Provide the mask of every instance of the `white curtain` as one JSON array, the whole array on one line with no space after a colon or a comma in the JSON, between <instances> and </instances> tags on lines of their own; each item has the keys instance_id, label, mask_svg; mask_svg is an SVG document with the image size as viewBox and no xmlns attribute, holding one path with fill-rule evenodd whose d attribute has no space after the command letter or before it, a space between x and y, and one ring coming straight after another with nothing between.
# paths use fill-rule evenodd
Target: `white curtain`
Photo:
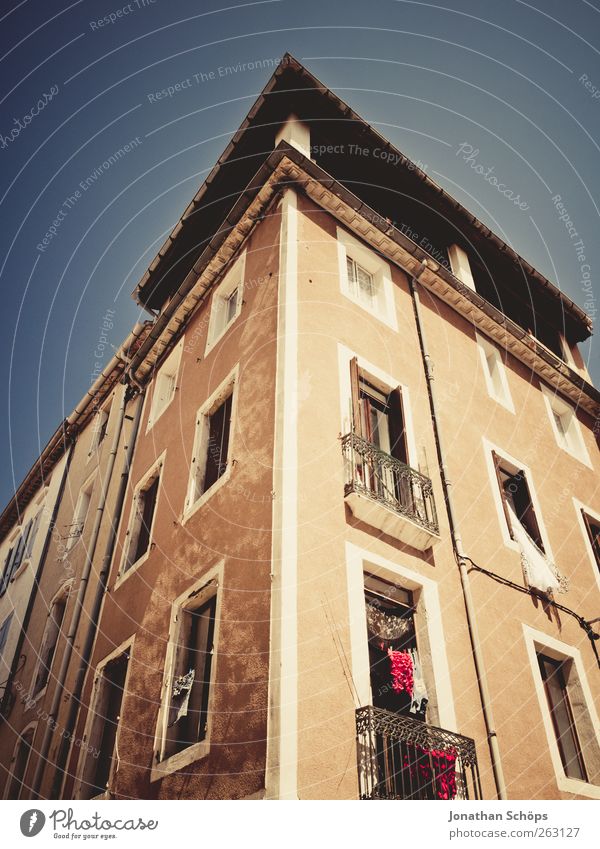
<instances>
[{"instance_id":1,"label":"white curtain","mask_svg":"<svg viewBox=\"0 0 600 849\"><path fill-rule=\"evenodd\" d=\"M526 582L529 586L547 594L564 591L564 580L561 581L554 565L550 563L544 554L537 546L521 523L511 505L507 504L513 535L520 548L523 570Z\"/></svg>"}]
</instances>

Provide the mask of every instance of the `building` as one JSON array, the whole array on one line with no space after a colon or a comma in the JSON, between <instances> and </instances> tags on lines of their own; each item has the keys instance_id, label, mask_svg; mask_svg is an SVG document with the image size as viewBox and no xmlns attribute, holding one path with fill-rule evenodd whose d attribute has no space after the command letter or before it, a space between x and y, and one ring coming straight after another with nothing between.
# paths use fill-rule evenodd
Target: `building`
<instances>
[{"instance_id":1,"label":"building","mask_svg":"<svg viewBox=\"0 0 600 849\"><path fill-rule=\"evenodd\" d=\"M600 400L576 345L591 334L589 316L413 165L293 58L287 54L141 281L133 297L157 317L129 340L103 391L93 393L97 411L112 398L108 429L113 441L84 473L87 426L75 442L71 492L58 515L80 529L84 500L97 519L73 552L73 589L56 640L43 709L50 719L34 737L19 785L22 797L63 798L599 798L598 663L593 622L600 613L600 493L597 485ZM27 718L15 700L0 729L3 770L15 773L14 746L24 739ZM43 612L34 611L28 630L44 657ZM45 600L60 590L49 570Z\"/></svg>"}]
</instances>

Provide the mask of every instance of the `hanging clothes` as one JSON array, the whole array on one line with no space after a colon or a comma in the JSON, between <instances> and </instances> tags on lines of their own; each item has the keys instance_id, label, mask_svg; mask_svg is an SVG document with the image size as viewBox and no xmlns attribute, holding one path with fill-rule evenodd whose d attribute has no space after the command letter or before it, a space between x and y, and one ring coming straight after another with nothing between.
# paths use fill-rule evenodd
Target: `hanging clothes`
<instances>
[{"instance_id":1,"label":"hanging clothes","mask_svg":"<svg viewBox=\"0 0 600 849\"><path fill-rule=\"evenodd\" d=\"M408 650L413 666L413 688L411 698L410 713L416 714L425 712L428 701L427 691L417 650L413 648Z\"/></svg>"},{"instance_id":2,"label":"hanging clothes","mask_svg":"<svg viewBox=\"0 0 600 849\"><path fill-rule=\"evenodd\" d=\"M456 779L456 767L457 753L455 749L443 750L429 750L419 745L410 746L406 745L403 756L403 769L408 772L412 783L416 781L414 795L419 798L425 797L430 798L435 797L442 800L454 800L457 792Z\"/></svg>"},{"instance_id":3,"label":"hanging clothes","mask_svg":"<svg viewBox=\"0 0 600 849\"><path fill-rule=\"evenodd\" d=\"M392 677L392 687L396 693L406 692L408 696L412 698L413 694L414 681L413 674L413 662L409 652L396 651L392 649L388 649L388 656L390 660L391 673Z\"/></svg>"},{"instance_id":4,"label":"hanging clothes","mask_svg":"<svg viewBox=\"0 0 600 849\"><path fill-rule=\"evenodd\" d=\"M195 669L190 669L187 674L177 677L173 684L171 706L171 716L168 728L171 727L183 717L187 716L188 710L188 706L195 675Z\"/></svg>"},{"instance_id":5,"label":"hanging clothes","mask_svg":"<svg viewBox=\"0 0 600 849\"><path fill-rule=\"evenodd\" d=\"M566 592L566 580L558 572L555 566L547 558L531 538L519 520L510 503L506 503L514 538L520 549L523 572L526 584L530 587L551 596L554 592Z\"/></svg>"}]
</instances>

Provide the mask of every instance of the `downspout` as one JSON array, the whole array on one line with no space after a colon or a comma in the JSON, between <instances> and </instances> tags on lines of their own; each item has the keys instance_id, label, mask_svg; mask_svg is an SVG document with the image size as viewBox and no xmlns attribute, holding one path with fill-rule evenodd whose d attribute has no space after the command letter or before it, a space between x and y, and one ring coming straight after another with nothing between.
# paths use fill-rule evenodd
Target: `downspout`
<instances>
[{"instance_id":1,"label":"downspout","mask_svg":"<svg viewBox=\"0 0 600 849\"><path fill-rule=\"evenodd\" d=\"M448 475L436 407L433 368L427 345L422 321L420 297L417 285L419 278L427 266L427 261L423 260L418 271L410 280L410 286L421 352L426 378L432 423L443 489L454 552L457 560L465 606L469 633L489 746L492 767L498 799L507 800L507 794L494 720L491 701L481 646L461 535L456 520L451 497L451 484Z\"/></svg>"},{"instance_id":2,"label":"downspout","mask_svg":"<svg viewBox=\"0 0 600 849\"><path fill-rule=\"evenodd\" d=\"M68 452L59 486L53 507L37 569L34 581L23 620L14 656L0 707L0 721L8 714L11 703L11 694L13 681L17 671L22 649L40 584L56 520L66 484L74 448L74 442L70 443Z\"/></svg>"},{"instance_id":3,"label":"downspout","mask_svg":"<svg viewBox=\"0 0 600 849\"><path fill-rule=\"evenodd\" d=\"M136 400L137 404L133 418L113 513L111 519L110 530L99 574L97 587L84 644L81 654L81 659L71 697L71 702L64 734L56 761L56 769L51 792L51 798L61 798L61 791L65 775L65 771L71 749L70 741L75 731L81 706L81 699L91 659L99 622L100 614L106 591L108 577L117 535L117 530L126 493L129 476L143 405L143 394L139 394Z\"/></svg>"},{"instance_id":4,"label":"downspout","mask_svg":"<svg viewBox=\"0 0 600 849\"><path fill-rule=\"evenodd\" d=\"M77 596L66 640L65 646L43 739L39 752L32 787L32 799L39 798L39 792L50 747L52 742L53 730L57 723L58 713L73 650L74 643L78 630L86 594L105 506L120 441L127 401L127 391L123 391L122 397L105 474L100 495L86 558L81 577Z\"/></svg>"}]
</instances>

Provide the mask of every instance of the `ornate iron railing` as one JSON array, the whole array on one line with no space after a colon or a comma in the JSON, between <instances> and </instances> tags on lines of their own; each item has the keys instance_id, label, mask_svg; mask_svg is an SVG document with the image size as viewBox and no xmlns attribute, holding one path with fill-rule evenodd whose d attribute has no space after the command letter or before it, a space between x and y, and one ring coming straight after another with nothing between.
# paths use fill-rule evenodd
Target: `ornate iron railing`
<instances>
[{"instance_id":1,"label":"ornate iron railing","mask_svg":"<svg viewBox=\"0 0 600 849\"><path fill-rule=\"evenodd\" d=\"M342 436L342 450L344 455L346 476L344 494L355 492L366 496L405 516L433 533L438 535L439 531L431 480L414 469L379 449L373 444L353 433Z\"/></svg>"},{"instance_id":2,"label":"ornate iron railing","mask_svg":"<svg viewBox=\"0 0 600 849\"><path fill-rule=\"evenodd\" d=\"M452 800L481 799L481 791L475 744L472 739L384 709L368 706L356 710L359 793L360 799L383 799Z\"/></svg>"}]
</instances>

